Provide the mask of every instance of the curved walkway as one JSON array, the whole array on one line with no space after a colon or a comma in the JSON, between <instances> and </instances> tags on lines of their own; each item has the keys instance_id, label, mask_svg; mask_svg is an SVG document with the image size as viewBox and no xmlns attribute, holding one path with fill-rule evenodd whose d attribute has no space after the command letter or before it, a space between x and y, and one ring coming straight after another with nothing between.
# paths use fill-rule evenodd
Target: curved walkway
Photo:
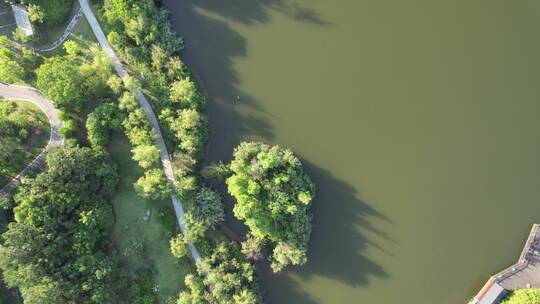
<instances>
[{"instance_id":1,"label":"curved walkway","mask_svg":"<svg viewBox=\"0 0 540 304\"><path fill-rule=\"evenodd\" d=\"M75 14L66 28L63 33L62 36L53 43L51 45L43 47L39 47L27 46L34 51L38 51L45 52L51 51L57 48L62 45L64 41L68 38L71 33L71 32L78 22L83 15L82 9L78 9L80 10Z\"/></svg>"},{"instance_id":2,"label":"curved walkway","mask_svg":"<svg viewBox=\"0 0 540 304\"><path fill-rule=\"evenodd\" d=\"M177 220L183 233L189 231L189 229L184 220L184 210L176 195L174 187L175 181L173 170L169 154L162 135L157 118L149 102L140 90L135 90L134 93L138 100L141 107L144 111L151 125L157 136L157 143L160 149L160 157L166 177L173 187L173 191L171 197ZM118 75L123 79L128 76L128 74L119 59L113 51L92 10L86 0L79 0L79 4L97 39L101 46L112 62L112 64ZM192 258L197 264L200 260L200 255L190 239L188 244Z\"/></svg>"},{"instance_id":3,"label":"curved walkway","mask_svg":"<svg viewBox=\"0 0 540 304\"><path fill-rule=\"evenodd\" d=\"M64 140L60 136L59 131L63 124L59 117L59 112L51 101L46 98L41 92L36 89L27 87L0 83L0 99L12 99L28 101L35 104L40 107L42 111L46 114L50 124L51 130L49 142L43 151L26 167L12 180L0 190L0 196L7 194L20 185L22 178L26 176L32 170L42 165L46 156L48 149L61 146L64 144Z\"/></svg>"}]
</instances>

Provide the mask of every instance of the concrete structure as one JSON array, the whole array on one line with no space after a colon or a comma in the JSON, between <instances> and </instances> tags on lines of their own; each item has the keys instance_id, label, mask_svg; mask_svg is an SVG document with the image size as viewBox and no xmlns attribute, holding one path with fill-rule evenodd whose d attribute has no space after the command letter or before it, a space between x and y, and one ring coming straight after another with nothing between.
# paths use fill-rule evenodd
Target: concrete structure
<instances>
[{"instance_id":1,"label":"concrete structure","mask_svg":"<svg viewBox=\"0 0 540 304\"><path fill-rule=\"evenodd\" d=\"M540 224L534 224L521 254L516 264L515 264L492 276L480 291L468 304L494 304L499 303L502 298L510 291L515 289L532 288L540 288Z\"/></svg>"},{"instance_id":2,"label":"concrete structure","mask_svg":"<svg viewBox=\"0 0 540 304\"><path fill-rule=\"evenodd\" d=\"M15 19L17 26L22 32L28 36L30 36L34 34L33 28L28 16L28 13L25 7L21 5L12 5L12 8Z\"/></svg>"}]
</instances>

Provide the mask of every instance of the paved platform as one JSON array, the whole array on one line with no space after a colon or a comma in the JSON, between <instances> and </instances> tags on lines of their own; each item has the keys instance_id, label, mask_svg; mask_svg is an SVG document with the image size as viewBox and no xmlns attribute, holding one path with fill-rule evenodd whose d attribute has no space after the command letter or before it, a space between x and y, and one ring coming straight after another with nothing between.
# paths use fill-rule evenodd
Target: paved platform
<instances>
[{"instance_id":1,"label":"paved platform","mask_svg":"<svg viewBox=\"0 0 540 304\"><path fill-rule=\"evenodd\" d=\"M540 224L534 224L532 228L523 250L517 262L513 265L492 276L479 292L469 303L472 304L494 304L499 303L500 299L509 291L516 289L531 288L540 288Z\"/></svg>"}]
</instances>

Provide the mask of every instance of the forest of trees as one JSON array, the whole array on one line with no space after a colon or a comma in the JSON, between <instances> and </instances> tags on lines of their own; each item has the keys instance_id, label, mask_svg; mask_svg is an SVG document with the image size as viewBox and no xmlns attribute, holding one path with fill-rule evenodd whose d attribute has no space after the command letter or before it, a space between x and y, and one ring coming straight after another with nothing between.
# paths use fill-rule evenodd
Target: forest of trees
<instances>
[{"instance_id":1,"label":"forest of trees","mask_svg":"<svg viewBox=\"0 0 540 304\"><path fill-rule=\"evenodd\" d=\"M64 45L64 50L48 57L26 52L24 46L5 37L0 37L1 54L8 61L1 61L7 66L23 63L23 72L18 79L0 79L7 82L23 82L41 89L60 111L60 118L65 124L60 134L65 138L66 147L49 153L43 174L28 180L18 190L14 199L2 200L2 206L12 220L2 238L3 247L0 253L0 266L8 287L17 287L24 295L26 303L151 303L146 300L154 298L146 275L129 276L124 268L119 268L116 251L110 233L114 218L109 198L115 190L117 180L116 166L109 158L107 150L111 132L120 129L126 116L117 106L118 95L123 86L113 72L109 59L100 49L84 47L73 41L67 41Z\"/></svg>"},{"instance_id":2,"label":"forest of trees","mask_svg":"<svg viewBox=\"0 0 540 304\"><path fill-rule=\"evenodd\" d=\"M16 221L9 224L8 229L2 236L3 245L0 249L0 267L3 271L4 279L8 287L19 287L25 297L25 303L103 303L115 299L115 290L111 287L116 271L116 262L108 256L108 234L114 220L111 205L107 202L115 189L118 178L115 165L109 160L107 155L98 153L88 148L69 147L51 151L46 160L46 170L33 179L26 180L15 197L16 206L13 211Z\"/></svg>"}]
</instances>

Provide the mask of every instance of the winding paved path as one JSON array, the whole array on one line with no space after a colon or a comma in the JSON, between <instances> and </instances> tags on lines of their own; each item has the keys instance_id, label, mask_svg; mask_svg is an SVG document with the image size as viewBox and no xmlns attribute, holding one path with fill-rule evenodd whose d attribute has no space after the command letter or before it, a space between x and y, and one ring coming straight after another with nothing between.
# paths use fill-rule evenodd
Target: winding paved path
<instances>
[{"instance_id":1,"label":"winding paved path","mask_svg":"<svg viewBox=\"0 0 540 304\"><path fill-rule=\"evenodd\" d=\"M157 136L157 143L160 149L160 157L166 177L173 187L173 191L171 195L172 202L180 228L183 233L190 231L184 220L184 210L176 195L176 192L174 188L175 180L172 166L169 154L162 135L157 118L149 102L140 90L135 90L134 93L138 100L141 107L144 111L149 121ZM86 0L79 0L79 4L97 39L101 46L112 62L112 64L118 75L123 79L128 76L128 74L117 56L112 49L93 12ZM189 240L189 247L191 255L197 264L200 260L200 255L193 243Z\"/></svg>"},{"instance_id":2,"label":"winding paved path","mask_svg":"<svg viewBox=\"0 0 540 304\"><path fill-rule=\"evenodd\" d=\"M71 32L78 22L82 16L83 15L82 10L79 9L79 10L73 17L61 36L54 42L51 45L42 47L37 47L29 46L29 48L35 51L47 52L50 51L54 50L63 44L64 41L68 38L71 33Z\"/></svg>"},{"instance_id":3,"label":"winding paved path","mask_svg":"<svg viewBox=\"0 0 540 304\"><path fill-rule=\"evenodd\" d=\"M51 129L50 138L48 143L44 150L10 182L1 189L0 190L0 196L4 195L10 192L20 185L22 178L28 174L31 170L40 166L43 162L47 153L48 149L61 146L64 144L64 140L60 136L59 131L63 124L59 117L59 112L51 101L46 98L43 94L34 88L0 83L0 99L12 99L29 101L39 106L46 115L49 121Z\"/></svg>"}]
</instances>

